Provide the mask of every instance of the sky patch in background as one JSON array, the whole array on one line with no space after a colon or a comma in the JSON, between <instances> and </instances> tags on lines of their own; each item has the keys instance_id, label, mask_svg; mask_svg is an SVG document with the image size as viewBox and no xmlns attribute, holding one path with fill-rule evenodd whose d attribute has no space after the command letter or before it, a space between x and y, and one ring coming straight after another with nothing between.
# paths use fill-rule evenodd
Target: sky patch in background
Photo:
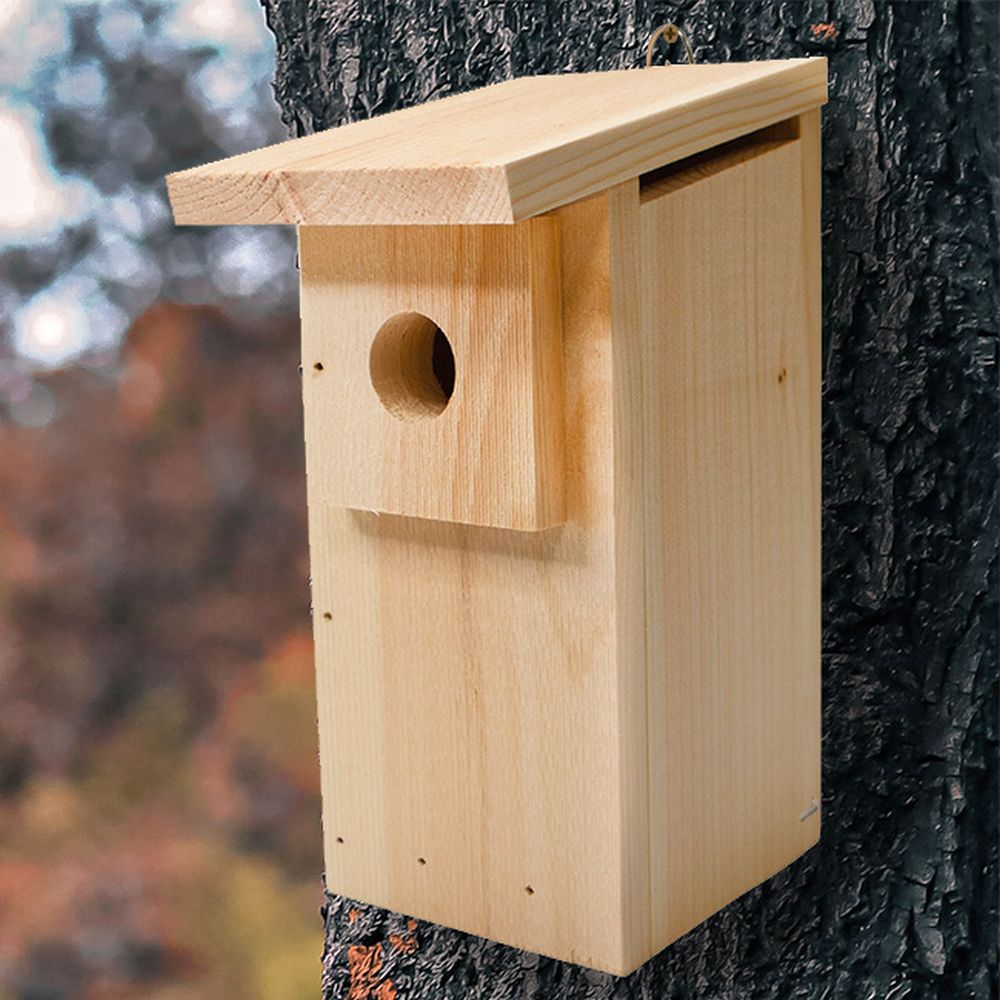
<instances>
[{"instance_id":1,"label":"sky patch in background","mask_svg":"<svg viewBox=\"0 0 1000 1000\"><path fill-rule=\"evenodd\" d=\"M274 227L240 231L173 226L163 180L166 173L277 141L286 136L271 91L275 46L256 0L220 0L60 2L53 0L0 0L0 398L16 416L30 393L33 372L74 363L113 370L126 329L159 298L188 304L217 303L239 316L251 295L255 314L287 311L294 304L294 233ZM31 407L25 418L40 419Z\"/></svg>"}]
</instances>

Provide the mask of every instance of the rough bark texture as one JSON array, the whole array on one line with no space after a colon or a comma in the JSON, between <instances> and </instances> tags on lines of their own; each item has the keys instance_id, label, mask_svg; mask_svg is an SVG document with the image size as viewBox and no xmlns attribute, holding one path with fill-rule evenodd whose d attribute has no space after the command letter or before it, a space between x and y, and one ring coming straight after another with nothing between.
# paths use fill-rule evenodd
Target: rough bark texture
<instances>
[{"instance_id":1,"label":"rough bark texture","mask_svg":"<svg viewBox=\"0 0 1000 1000\"><path fill-rule=\"evenodd\" d=\"M278 43L277 95L290 130L309 132L516 75L638 66L651 27L673 18L690 30L700 62L826 54L830 60L831 100L824 117L825 404L824 499L824 825L821 845L787 870L730 906L625 980L591 972L331 896L325 911L327 935L323 982L326 998L390 1000L538 997L546 1000L808 998L983 998L996 996L997 872L995 365L997 342L997 93L993 74L1000 7L990 3L711 1L666 4L624 0L469 2L345 0L263 0Z\"/></svg>"}]
</instances>

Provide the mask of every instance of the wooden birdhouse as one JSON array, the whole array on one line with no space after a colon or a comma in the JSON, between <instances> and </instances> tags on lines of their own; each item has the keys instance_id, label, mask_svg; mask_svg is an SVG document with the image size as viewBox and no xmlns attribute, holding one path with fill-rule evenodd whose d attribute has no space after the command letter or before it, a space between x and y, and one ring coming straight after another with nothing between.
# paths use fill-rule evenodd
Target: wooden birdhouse
<instances>
[{"instance_id":1,"label":"wooden birdhouse","mask_svg":"<svg viewBox=\"0 0 1000 1000\"><path fill-rule=\"evenodd\" d=\"M818 839L820 819L820 108L827 96L823 58L522 78L172 175L168 188L178 224L293 224L299 227L306 452L327 881L340 894L586 966L626 974L724 905L787 865Z\"/></svg>"}]
</instances>

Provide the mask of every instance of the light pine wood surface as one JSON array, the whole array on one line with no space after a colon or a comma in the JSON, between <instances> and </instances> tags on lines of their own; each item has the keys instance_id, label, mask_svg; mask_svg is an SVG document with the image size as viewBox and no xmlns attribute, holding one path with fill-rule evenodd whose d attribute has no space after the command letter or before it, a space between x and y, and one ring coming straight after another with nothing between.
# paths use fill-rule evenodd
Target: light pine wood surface
<instances>
[{"instance_id":1,"label":"light pine wood surface","mask_svg":"<svg viewBox=\"0 0 1000 1000\"><path fill-rule=\"evenodd\" d=\"M638 390L637 181L558 211L565 411L565 523L546 531L521 532L346 510L329 504L315 468L308 475L327 880L331 890L584 965L625 973L648 956L649 926L641 527L641 497L630 486L640 480L636 402L615 391L617 372Z\"/></svg>"},{"instance_id":2,"label":"light pine wood surface","mask_svg":"<svg viewBox=\"0 0 1000 1000\"><path fill-rule=\"evenodd\" d=\"M510 223L549 211L671 162L818 106L826 101L826 59L816 58L744 63L663 66L622 71L519 78L172 174L167 183L176 222L184 224L271 223L345 225Z\"/></svg>"},{"instance_id":3,"label":"light pine wood surface","mask_svg":"<svg viewBox=\"0 0 1000 1000\"><path fill-rule=\"evenodd\" d=\"M825 59L636 70L516 80L173 175L168 188L179 223L300 223L304 396L326 867L330 890L560 959L624 975L724 905L788 864L818 839L820 822L820 357L819 110L826 97ZM453 351L454 387L442 373L439 330Z\"/></svg>"},{"instance_id":4,"label":"light pine wood surface","mask_svg":"<svg viewBox=\"0 0 1000 1000\"><path fill-rule=\"evenodd\" d=\"M517 226L435 227L302 227L300 231L301 303L307 462L313 502L496 527L536 531L563 521L563 396L558 223L554 218L538 218ZM423 396L434 400L434 385L421 380L390 382L392 373L422 372L419 352L405 353L406 317L425 317L430 329L436 324L451 344L455 365L454 393L441 412L417 408ZM383 371L397 406L388 408L373 387L376 332L397 316L405 329L388 332Z\"/></svg>"},{"instance_id":5,"label":"light pine wood surface","mask_svg":"<svg viewBox=\"0 0 1000 1000\"><path fill-rule=\"evenodd\" d=\"M802 122L800 139L739 144L691 167L659 178L644 189L641 209L645 370L645 474L650 844L653 948L658 950L791 861L818 839L820 723L819 364L817 117L815 113Z\"/></svg>"},{"instance_id":6,"label":"light pine wood surface","mask_svg":"<svg viewBox=\"0 0 1000 1000\"><path fill-rule=\"evenodd\" d=\"M308 469L328 881L332 890L525 948L620 974L627 973L719 908L782 868L816 841L819 830L819 461L818 114L811 114L536 219L557 227L544 252L558 246L561 322L549 328L562 341L564 518L556 528L527 533L339 509L325 495L335 466ZM328 422L307 403L307 435L328 433Z\"/></svg>"}]
</instances>

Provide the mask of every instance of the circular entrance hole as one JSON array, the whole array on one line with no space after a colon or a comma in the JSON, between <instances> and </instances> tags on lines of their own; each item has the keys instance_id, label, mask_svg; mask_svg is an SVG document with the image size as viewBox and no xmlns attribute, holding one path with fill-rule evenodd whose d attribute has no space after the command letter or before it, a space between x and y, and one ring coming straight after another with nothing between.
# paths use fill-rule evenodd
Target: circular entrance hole
<instances>
[{"instance_id":1,"label":"circular entrance hole","mask_svg":"<svg viewBox=\"0 0 1000 1000\"><path fill-rule=\"evenodd\" d=\"M383 405L389 413L401 420L418 420L438 416L447 406L455 386L455 359L450 343L442 330L428 317L416 312L405 312L392 317L384 323L375 336L370 353L370 374L373 387Z\"/></svg>"}]
</instances>

